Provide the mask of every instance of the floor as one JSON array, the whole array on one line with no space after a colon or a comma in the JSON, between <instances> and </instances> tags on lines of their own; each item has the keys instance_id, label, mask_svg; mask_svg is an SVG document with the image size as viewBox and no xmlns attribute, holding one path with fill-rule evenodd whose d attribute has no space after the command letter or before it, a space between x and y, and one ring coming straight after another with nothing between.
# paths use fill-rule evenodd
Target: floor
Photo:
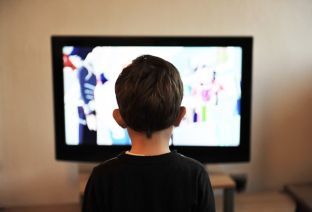
<instances>
[{"instance_id":1,"label":"floor","mask_svg":"<svg viewBox=\"0 0 312 212\"><path fill-rule=\"evenodd\" d=\"M294 202L289 195L279 192L271 192L246 193L244 193L235 195L235 210L233 211L240 212L295 212L296 206ZM216 196L216 212L222 212L222 196L218 195L220 196Z\"/></svg>"},{"instance_id":2,"label":"floor","mask_svg":"<svg viewBox=\"0 0 312 212\"><path fill-rule=\"evenodd\" d=\"M238 212L295 212L295 204L293 200L287 195L283 193L279 192L263 192L250 194L245 193L241 194L237 194L235 197L235 211ZM2 210L0 208L0 212L53 212L57 211L66 212L80 212L81 210L80 206L77 202L76 204L70 204L54 206L44 206L22 207L18 207ZM222 195L216 195L216 206L217 212L222 212Z\"/></svg>"},{"instance_id":3,"label":"floor","mask_svg":"<svg viewBox=\"0 0 312 212\"><path fill-rule=\"evenodd\" d=\"M80 212L81 210L80 206L78 203L74 203L72 204L68 204L53 206L37 206L21 207L17 207L1 210L0 211L1 212Z\"/></svg>"}]
</instances>

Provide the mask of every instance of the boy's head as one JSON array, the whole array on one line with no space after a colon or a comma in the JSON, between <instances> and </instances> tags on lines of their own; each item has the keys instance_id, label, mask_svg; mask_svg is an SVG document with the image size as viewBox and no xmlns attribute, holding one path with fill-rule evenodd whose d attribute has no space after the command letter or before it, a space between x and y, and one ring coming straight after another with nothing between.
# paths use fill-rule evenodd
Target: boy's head
<instances>
[{"instance_id":1,"label":"boy's head","mask_svg":"<svg viewBox=\"0 0 312 212\"><path fill-rule=\"evenodd\" d=\"M128 127L136 131L146 133L147 137L151 137L153 132L165 129L173 125L178 125L177 119L180 115L180 107L183 96L183 85L178 71L171 63L161 58L149 55L144 55L133 60L131 64L124 68L117 80L115 86L115 91L120 113L123 123L118 123L124 127Z\"/></svg>"}]
</instances>

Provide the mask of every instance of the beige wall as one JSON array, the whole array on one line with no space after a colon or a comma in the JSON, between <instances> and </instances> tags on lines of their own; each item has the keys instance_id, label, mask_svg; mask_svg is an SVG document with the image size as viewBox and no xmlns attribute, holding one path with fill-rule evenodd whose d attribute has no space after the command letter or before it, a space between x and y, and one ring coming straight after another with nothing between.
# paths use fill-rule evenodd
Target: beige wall
<instances>
[{"instance_id":1,"label":"beige wall","mask_svg":"<svg viewBox=\"0 0 312 212\"><path fill-rule=\"evenodd\" d=\"M252 121L252 161L247 164L225 165L211 166L210 168L232 173L247 173L249 178L248 191L271 189L279 189L286 183L297 183L312 180L311 140L312 136L312 40L312 2L308 0L267 0L263 1L251 0L163 0L159 1L149 0L110 0L56 0L52 1L32 0L0 0L0 140L0 205L46 204L56 202L73 202L78 200L77 164L54 161L54 148L50 38L51 34L127 35L254 35L254 73Z\"/></svg>"}]
</instances>

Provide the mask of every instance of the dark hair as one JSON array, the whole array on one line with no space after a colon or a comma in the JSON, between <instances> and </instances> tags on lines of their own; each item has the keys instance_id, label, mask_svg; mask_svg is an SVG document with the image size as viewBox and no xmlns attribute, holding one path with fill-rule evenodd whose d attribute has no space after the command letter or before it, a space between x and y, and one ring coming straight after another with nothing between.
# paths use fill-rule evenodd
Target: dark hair
<instances>
[{"instance_id":1,"label":"dark hair","mask_svg":"<svg viewBox=\"0 0 312 212\"><path fill-rule=\"evenodd\" d=\"M169 127L174 124L176 119L179 114L181 102L183 97L183 85L178 71L174 65L167 61L161 58L149 55L144 55L133 60L131 64L124 68L117 80L115 86L115 90L117 101L121 115L127 126L137 131L146 133L147 137L151 137L152 133Z\"/></svg>"}]
</instances>

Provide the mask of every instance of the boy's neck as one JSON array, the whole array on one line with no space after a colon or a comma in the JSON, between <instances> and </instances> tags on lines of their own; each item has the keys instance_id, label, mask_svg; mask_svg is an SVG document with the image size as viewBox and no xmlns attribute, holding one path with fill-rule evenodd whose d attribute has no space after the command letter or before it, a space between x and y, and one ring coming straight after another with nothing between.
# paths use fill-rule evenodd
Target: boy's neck
<instances>
[{"instance_id":1,"label":"boy's neck","mask_svg":"<svg viewBox=\"0 0 312 212\"><path fill-rule=\"evenodd\" d=\"M130 152L130 153L138 155L151 156L159 155L163 154L168 153L170 152L169 145L169 141L172 133L173 127L169 127L169 128L159 131L153 133L151 137L152 138L148 138L145 133L135 131L129 128L128 127L128 132L131 139L132 146Z\"/></svg>"}]
</instances>

